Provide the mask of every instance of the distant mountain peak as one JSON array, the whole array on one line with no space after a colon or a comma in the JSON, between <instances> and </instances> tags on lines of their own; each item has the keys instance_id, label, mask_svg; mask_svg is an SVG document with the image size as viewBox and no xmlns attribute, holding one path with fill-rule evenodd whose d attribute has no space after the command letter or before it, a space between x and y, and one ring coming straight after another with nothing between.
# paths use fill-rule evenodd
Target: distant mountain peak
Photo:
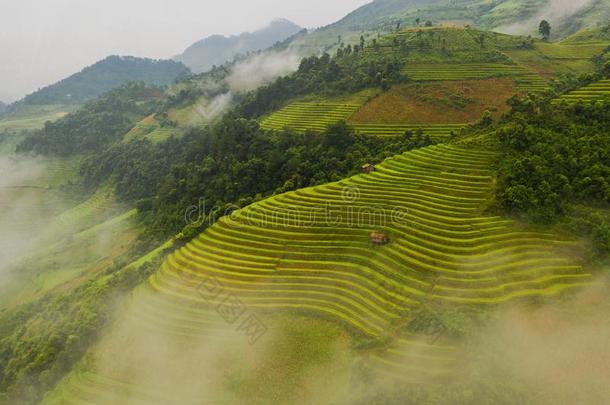
<instances>
[{"instance_id":1,"label":"distant mountain peak","mask_svg":"<svg viewBox=\"0 0 610 405\"><path fill-rule=\"evenodd\" d=\"M298 30L302 29L302 28L290 20L282 17L277 17L273 19L272 19L270 23L266 26L281 25L285 25L294 27Z\"/></svg>"},{"instance_id":2,"label":"distant mountain peak","mask_svg":"<svg viewBox=\"0 0 610 405\"><path fill-rule=\"evenodd\" d=\"M200 73L209 70L215 65L220 65L231 60L237 55L249 52L253 52L265 49L292 36L303 29L302 27L284 18L275 18L263 28L252 32L245 32L240 34L228 36L218 35L212 35L196 42L187 48L182 54L173 59L183 63L196 73Z\"/></svg>"}]
</instances>

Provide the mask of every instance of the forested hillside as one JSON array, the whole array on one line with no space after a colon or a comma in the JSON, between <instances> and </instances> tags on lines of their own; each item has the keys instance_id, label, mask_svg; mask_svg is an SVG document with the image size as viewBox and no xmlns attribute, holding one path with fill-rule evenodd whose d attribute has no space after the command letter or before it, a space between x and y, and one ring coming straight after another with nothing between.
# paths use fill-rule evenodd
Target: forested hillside
<instances>
[{"instance_id":1,"label":"forested hillside","mask_svg":"<svg viewBox=\"0 0 610 405\"><path fill-rule=\"evenodd\" d=\"M607 96L605 100L592 103L548 103L549 100L530 98L514 102L511 114L505 117L494 132L500 142L504 154L499 171L498 203L507 211L546 227L559 223L566 233L583 235L592 241L595 255L607 256L610 251L610 133L610 100Z\"/></svg>"},{"instance_id":2,"label":"forested hillside","mask_svg":"<svg viewBox=\"0 0 610 405\"><path fill-rule=\"evenodd\" d=\"M168 60L156 60L124 56L110 56L65 79L37 91L25 97L22 103L29 104L81 104L98 96L129 81L142 81L150 85L161 86L171 84L176 79L189 73L188 69L181 63Z\"/></svg>"}]
</instances>

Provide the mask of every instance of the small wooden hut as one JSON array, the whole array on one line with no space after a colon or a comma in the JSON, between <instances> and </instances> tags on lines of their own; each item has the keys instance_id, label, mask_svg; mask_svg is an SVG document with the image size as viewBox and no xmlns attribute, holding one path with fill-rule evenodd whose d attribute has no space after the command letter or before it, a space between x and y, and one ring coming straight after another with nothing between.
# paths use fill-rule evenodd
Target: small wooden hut
<instances>
[{"instance_id":1,"label":"small wooden hut","mask_svg":"<svg viewBox=\"0 0 610 405\"><path fill-rule=\"evenodd\" d=\"M362 173L367 173L365 174L371 173L376 171L376 169L375 165L369 164L368 163L362 166Z\"/></svg>"},{"instance_id":2,"label":"small wooden hut","mask_svg":"<svg viewBox=\"0 0 610 405\"><path fill-rule=\"evenodd\" d=\"M380 246L387 244L390 241L388 236L384 233L375 231L370 234L370 240L373 245Z\"/></svg>"}]
</instances>

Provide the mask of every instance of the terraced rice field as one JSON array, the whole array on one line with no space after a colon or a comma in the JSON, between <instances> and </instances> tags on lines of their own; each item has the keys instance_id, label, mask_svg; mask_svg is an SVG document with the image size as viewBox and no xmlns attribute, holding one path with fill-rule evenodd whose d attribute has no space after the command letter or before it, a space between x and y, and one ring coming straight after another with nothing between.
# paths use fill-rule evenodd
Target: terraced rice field
<instances>
[{"instance_id":1,"label":"terraced rice field","mask_svg":"<svg viewBox=\"0 0 610 405\"><path fill-rule=\"evenodd\" d=\"M296 102L272 114L261 122L261 127L268 130L278 130L289 128L299 131L313 131L320 132L325 130L328 125L333 124L341 120L346 120L360 108L360 104L309 103L305 102ZM456 133L467 124L428 124L424 125L392 124L350 124L358 133L377 136L401 136L408 130L416 131L421 128L424 133L434 139L440 139L447 138L452 131Z\"/></svg>"},{"instance_id":2,"label":"terraced rice field","mask_svg":"<svg viewBox=\"0 0 610 405\"><path fill-rule=\"evenodd\" d=\"M543 91L547 89L548 85L540 76L517 64L469 63L458 64L444 63L438 63L434 64L407 64L404 71L412 80L419 81L461 80L481 79L495 77L508 76L513 78L518 89L532 92Z\"/></svg>"},{"instance_id":3,"label":"terraced rice field","mask_svg":"<svg viewBox=\"0 0 610 405\"><path fill-rule=\"evenodd\" d=\"M70 227L69 230L77 227L81 229L94 224L100 222L100 217L116 206L116 202L112 191L104 188L102 188L85 201L62 213L56 219L57 223L60 228Z\"/></svg>"},{"instance_id":4,"label":"terraced rice field","mask_svg":"<svg viewBox=\"0 0 610 405\"><path fill-rule=\"evenodd\" d=\"M280 130L287 128L304 132L309 130L316 131L321 131L325 130L327 126L335 123L341 120L346 120L352 114L359 109L362 103L345 103L323 102L294 102L274 113L262 120L261 127L268 130Z\"/></svg>"},{"instance_id":5,"label":"terraced rice field","mask_svg":"<svg viewBox=\"0 0 610 405\"><path fill-rule=\"evenodd\" d=\"M400 338L390 347L379 353L373 353L368 360L367 365L376 373L385 379L396 380L408 384L440 384L447 380L455 371L457 361L455 353L457 348L450 344L431 342L419 336L412 335L405 338Z\"/></svg>"},{"instance_id":6,"label":"terraced rice field","mask_svg":"<svg viewBox=\"0 0 610 405\"><path fill-rule=\"evenodd\" d=\"M77 109L80 105L70 105L52 104L50 105L22 105L13 113L1 119L0 120L0 131L6 130L13 131L25 130L43 128L45 121L54 121Z\"/></svg>"},{"instance_id":7,"label":"terraced rice field","mask_svg":"<svg viewBox=\"0 0 610 405\"><path fill-rule=\"evenodd\" d=\"M213 330L224 322L219 315L205 309L225 302L228 296L236 298L240 305L259 314L269 311L284 311L310 314L333 320L360 334L375 337L387 334L395 321L409 319L411 310L425 302L440 302L488 305L528 296L546 296L589 283L591 278L562 251L572 246L571 242L557 240L552 234L519 231L510 220L481 213L492 192L493 179L488 168L495 156L492 152L448 145L436 145L386 159L373 174L363 174L335 183L299 190L266 199L223 218L190 243L171 254L134 299L134 319L148 337L161 332L180 338L214 335ZM371 367L400 374L407 383L442 381L453 366L452 348L444 345L426 342L410 336L403 336L394 341L390 349L371 356ZM167 403L163 393L141 392L108 370L99 375L90 370L66 381L48 403L96 404L111 403L126 391L139 403ZM368 238L372 231L383 231L391 241L384 246L373 246ZM122 345L114 343L113 367L129 357ZM124 361L131 374L140 364L132 359Z\"/></svg>"},{"instance_id":8,"label":"terraced rice field","mask_svg":"<svg viewBox=\"0 0 610 405\"><path fill-rule=\"evenodd\" d=\"M564 101L570 103L582 102L587 103L605 99L610 101L610 79L605 79L588 85L576 90L563 95L552 102L559 103Z\"/></svg>"},{"instance_id":9,"label":"terraced rice field","mask_svg":"<svg viewBox=\"0 0 610 405\"><path fill-rule=\"evenodd\" d=\"M568 242L554 241L551 235L516 231L511 222L497 217L480 216L481 206L489 196L491 179L488 167L492 154L443 145L410 152L387 160L373 174L356 176L341 182L305 189L271 198L250 206L219 222L189 244L173 254L153 281L154 287L178 292L176 286L186 299L199 299L180 281L183 274L196 277L216 277L230 289L239 293L252 308L292 308L325 312L370 335L381 334L389 321L402 315L423 299L476 303L500 302L521 295L548 294L588 279L587 275L556 252L556 248L570 246ZM377 249L370 245L368 234L374 229L383 229L393 242Z\"/></svg>"},{"instance_id":10,"label":"terraced rice field","mask_svg":"<svg viewBox=\"0 0 610 405\"><path fill-rule=\"evenodd\" d=\"M457 134L468 124L430 124L418 125L386 124L350 124L358 133L377 136L401 136L408 130L415 132L421 129L425 135L429 135L434 140L440 140L448 138L451 134L451 132Z\"/></svg>"}]
</instances>

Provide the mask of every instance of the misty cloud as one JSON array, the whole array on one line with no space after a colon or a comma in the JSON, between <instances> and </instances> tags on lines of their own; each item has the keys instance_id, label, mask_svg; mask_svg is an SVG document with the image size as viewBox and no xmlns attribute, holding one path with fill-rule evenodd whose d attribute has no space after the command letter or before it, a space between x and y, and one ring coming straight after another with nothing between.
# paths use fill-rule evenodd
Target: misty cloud
<instances>
[{"instance_id":1,"label":"misty cloud","mask_svg":"<svg viewBox=\"0 0 610 405\"><path fill-rule=\"evenodd\" d=\"M297 53L289 49L281 52L268 52L255 55L242 62L238 63L233 69L227 81L232 90L238 92L245 92L253 90L279 77L293 72L298 68L301 56Z\"/></svg>"},{"instance_id":2,"label":"misty cloud","mask_svg":"<svg viewBox=\"0 0 610 405\"><path fill-rule=\"evenodd\" d=\"M602 276L595 283L580 290L566 293L561 297L554 297L543 303L524 302L503 304L495 309L487 308L488 317L477 327L469 328L468 334L464 339L454 342L457 346L453 355L457 359L451 374L442 385L432 378L427 386L424 376L418 385L401 384L399 380L394 381L386 375L359 381L359 389L355 391L355 404L377 403L381 397L389 403L419 404L529 404L544 405L567 404L607 404L610 397L610 352L607 347L610 340L610 279ZM418 355L417 350L411 355Z\"/></svg>"},{"instance_id":3,"label":"misty cloud","mask_svg":"<svg viewBox=\"0 0 610 405\"><path fill-rule=\"evenodd\" d=\"M45 165L41 159L27 158L20 159L0 156L0 229L2 237L0 239L0 275L8 269L13 261L29 250L35 242L36 234L40 227L40 221L48 217L44 215L47 211L40 205L44 203L44 188L36 180L45 172Z\"/></svg>"},{"instance_id":4,"label":"misty cloud","mask_svg":"<svg viewBox=\"0 0 610 405\"><path fill-rule=\"evenodd\" d=\"M232 107L235 93L242 93L254 90L263 85L272 81L280 76L289 74L298 68L301 58L298 53L288 50L278 52L266 52L253 55L233 65L229 74L221 84L217 82L206 82L201 84L201 88L207 96L201 97L194 106L188 121L192 124L211 121L219 117Z\"/></svg>"},{"instance_id":5,"label":"misty cloud","mask_svg":"<svg viewBox=\"0 0 610 405\"><path fill-rule=\"evenodd\" d=\"M105 194L111 198L102 204L99 210L78 209L88 196L77 197L61 189L60 184L68 180L65 176L69 163L18 155L0 157L0 308L17 296L24 296L43 287L51 287L99 261L122 252L135 236L130 230L132 216L126 214L121 220L96 227L94 232L87 232L88 227L102 223L111 216L124 212L124 207L115 204L111 194Z\"/></svg>"},{"instance_id":6,"label":"misty cloud","mask_svg":"<svg viewBox=\"0 0 610 405\"><path fill-rule=\"evenodd\" d=\"M230 108L233 99L233 95L230 91L225 93L217 95L210 100L204 99L199 100L195 105L191 119L194 122L203 120L204 121L210 121L218 117Z\"/></svg>"},{"instance_id":7,"label":"misty cloud","mask_svg":"<svg viewBox=\"0 0 610 405\"><path fill-rule=\"evenodd\" d=\"M553 25L560 25L565 22L576 14L594 3L594 0L549 0L547 4L541 6L537 13L524 21L504 26L498 28L498 31L510 34L536 34L538 29L539 22L544 19L548 21Z\"/></svg>"},{"instance_id":8,"label":"misty cloud","mask_svg":"<svg viewBox=\"0 0 610 405\"><path fill-rule=\"evenodd\" d=\"M602 404L610 398L610 352L607 347L610 340L610 283L604 278L595 284L560 302L553 302L538 308L526 306L516 306L503 310L497 321L481 332L481 338L474 343L476 348L471 354L474 365L470 370L477 370L477 374L491 376L503 376L517 385L525 398L530 398L539 404L577 403L588 404Z\"/></svg>"}]
</instances>

